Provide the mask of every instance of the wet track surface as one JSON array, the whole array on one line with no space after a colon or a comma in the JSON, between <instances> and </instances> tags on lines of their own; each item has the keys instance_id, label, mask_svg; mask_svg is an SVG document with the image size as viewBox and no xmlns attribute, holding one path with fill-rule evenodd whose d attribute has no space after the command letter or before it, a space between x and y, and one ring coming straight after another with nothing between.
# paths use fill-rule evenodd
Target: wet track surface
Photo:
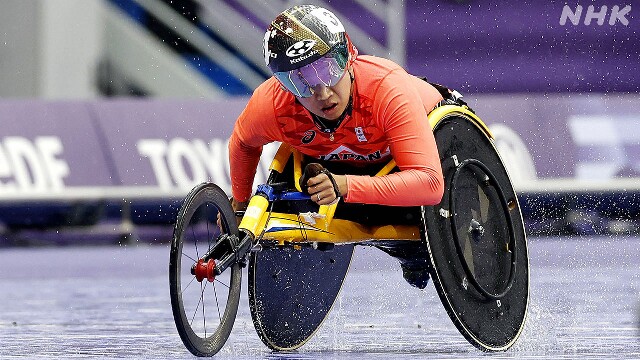
<instances>
[{"instance_id":1,"label":"wet track surface","mask_svg":"<svg viewBox=\"0 0 640 360\"><path fill-rule=\"evenodd\" d=\"M520 359L573 358L589 359L612 358L640 358L640 237L572 237L568 238L529 238L531 277L531 298L527 322L522 336L512 349L504 353L484 354L468 344L449 319L432 285L421 291L406 284L394 259L375 249L358 247L341 294L325 323L310 341L295 353L272 353L259 339L253 327L248 307L245 276L239 314L229 341L215 358L298 359L393 359L402 357L431 359L482 358L516 358ZM172 359L193 358L181 343L172 318L168 286L168 245L130 245L126 246L96 247L0 248L0 358L139 358Z\"/></svg>"}]
</instances>

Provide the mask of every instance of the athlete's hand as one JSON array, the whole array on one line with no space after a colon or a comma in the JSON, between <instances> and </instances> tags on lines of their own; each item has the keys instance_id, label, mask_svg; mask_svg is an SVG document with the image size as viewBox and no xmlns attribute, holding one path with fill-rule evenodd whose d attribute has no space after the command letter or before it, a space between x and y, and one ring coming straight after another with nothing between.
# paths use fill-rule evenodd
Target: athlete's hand
<instances>
[{"instance_id":1,"label":"athlete's hand","mask_svg":"<svg viewBox=\"0 0 640 360\"><path fill-rule=\"evenodd\" d=\"M245 211L248 205L248 201L244 202L240 202L235 200L234 198L230 198L231 205L233 210L234 210L234 213L238 211ZM220 217L220 213L218 213L217 218L217 225L221 230L222 228L221 219ZM236 216L236 220L238 225L239 225L242 218L241 216Z\"/></svg>"},{"instance_id":2,"label":"athlete's hand","mask_svg":"<svg viewBox=\"0 0 640 360\"><path fill-rule=\"evenodd\" d=\"M235 212L241 211L245 211L247 209L248 205L248 201L241 202L237 201L233 198L231 198L231 204L234 211ZM239 225L242 219L242 216L236 216L237 224Z\"/></svg>"},{"instance_id":3,"label":"athlete's hand","mask_svg":"<svg viewBox=\"0 0 640 360\"><path fill-rule=\"evenodd\" d=\"M307 181L308 191L313 201L319 205L330 205L340 199L329 176L332 176L342 197L346 193L347 189L346 180L346 176L342 175L329 175L325 173L321 173L320 175L313 177Z\"/></svg>"},{"instance_id":4,"label":"athlete's hand","mask_svg":"<svg viewBox=\"0 0 640 360\"><path fill-rule=\"evenodd\" d=\"M328 205L338 201L338 198L346 194L347 188L346 176L338 175L334 175L319 164L315 163L311 163L306 166L301 181L302 190L311 196L311 200L320 205Z\"/></svg>"}]
</instances>

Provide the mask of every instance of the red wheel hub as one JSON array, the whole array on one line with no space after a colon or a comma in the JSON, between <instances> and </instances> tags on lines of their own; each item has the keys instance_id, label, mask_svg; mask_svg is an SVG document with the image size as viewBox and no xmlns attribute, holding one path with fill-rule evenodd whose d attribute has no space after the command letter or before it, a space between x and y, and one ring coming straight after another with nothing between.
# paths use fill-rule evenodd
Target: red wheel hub
<instances>
[{"instance_id":1,"label":"red wheel hub","mask_svg":"<svg viewBox=\"0 0 640 360\"><path fill-rule=\"evenodd\" d=\"M197 263L194 265L193 274L198 282L202 282L206 278L209 282L213 282L215 279L215 270L216 266L215 262L212 258L205 263L203 259L199 259Z\"/></svg>"}]
</instances>

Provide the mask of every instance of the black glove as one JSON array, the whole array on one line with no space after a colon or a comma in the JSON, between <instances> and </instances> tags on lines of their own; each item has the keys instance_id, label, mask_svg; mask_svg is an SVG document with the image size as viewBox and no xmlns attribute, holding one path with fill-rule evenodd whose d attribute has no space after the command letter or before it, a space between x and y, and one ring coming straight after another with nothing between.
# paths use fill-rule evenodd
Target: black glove
<instances>
[{"instance_id":1,"label":"black glove","mask_svg":"<svg viewBox=\"0 0 640 360\"><path fill-rule=\"evenodd\" d=\"M308 189L307 183L309 179L323 173L327 175L333 186L337 198L342 196L341 195L332 173L325 169L321 164L317 163L310 163L307 164L301 177L299 181L300 187L305 194L309 194Z\"/></svg>"}]
</instances>

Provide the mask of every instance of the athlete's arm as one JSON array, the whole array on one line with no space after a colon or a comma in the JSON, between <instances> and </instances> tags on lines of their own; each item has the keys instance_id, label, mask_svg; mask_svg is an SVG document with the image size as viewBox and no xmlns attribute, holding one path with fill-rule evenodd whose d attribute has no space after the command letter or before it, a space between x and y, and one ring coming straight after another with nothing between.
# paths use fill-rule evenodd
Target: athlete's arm
<instances>
[{"instance_id":1,"label":"athlete's arm","mask_svg":"<svg viewBox=\"0 0 640 360\"><path fill-rule=\"evenodd\" d=\"M345 201L356 203L370 203L387 205L410 206L432 205L440 202L444 189L444 183L441 166L433 133L427 119L427 109L432 109L442 98L433 87L427 84L420 84L417 79L395 71L387 76L375 95L374 116L378 117L377 123L385 133L390 145L391 153L401 171L381 177L356 176L346 175L347 187ZM422 90L416 90L416 86Z\"/></svg>"},{"instance_id":2,"label":"athlete's arm","mask_svg":"<svg viewBox=\"0 0 640 360\"><path fill-rule=\"evenodd\" d=\"M245 108L236 121L229 143L229 153L230 173L233 198L240 203L247 202L251 195L253 183L264 144L277 140L276 127L274 123L275 114L272 97L268 95L274 79L270 79L257 88Z\"/></svg>"},{"instance_id":3,"label":"athlete's arm","mask_svg":"<svg viewBox=\"0 0 640 360\"><path fill-rule=\"evenodd\" d=\"M234 131L229 142L229 152L230 174L233 198L240 202L244 202L248 200L251 195L252 186L256 171L262 151L262 146L254 147L245 144L239 135Z\"/></svg>"}]
</instances>

